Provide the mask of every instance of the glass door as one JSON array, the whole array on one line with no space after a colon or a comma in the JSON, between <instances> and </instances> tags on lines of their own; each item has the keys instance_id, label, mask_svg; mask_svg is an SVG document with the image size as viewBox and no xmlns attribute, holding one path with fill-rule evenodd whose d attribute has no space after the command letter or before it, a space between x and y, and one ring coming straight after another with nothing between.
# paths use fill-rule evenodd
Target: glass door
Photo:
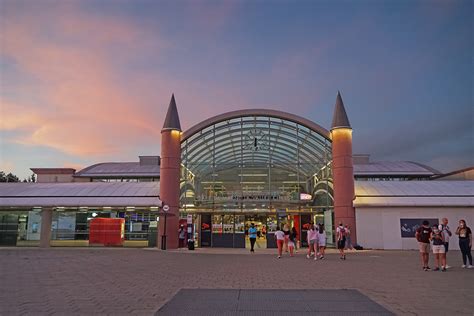
<instances>
[{"instance_id":1,"label":"glass door","mask_svg":"<svg viewBox=\"0 0 474 316\"><path fill-rule=\"evenodd\" d=\"M255 245L255 249L267 248L267 215L254 214L252 215L247 215L245 218L245 248L250 249L250 243L248 231L252 224L252 222L257 229L257 237Z\"/></svg>"}]
</instances>

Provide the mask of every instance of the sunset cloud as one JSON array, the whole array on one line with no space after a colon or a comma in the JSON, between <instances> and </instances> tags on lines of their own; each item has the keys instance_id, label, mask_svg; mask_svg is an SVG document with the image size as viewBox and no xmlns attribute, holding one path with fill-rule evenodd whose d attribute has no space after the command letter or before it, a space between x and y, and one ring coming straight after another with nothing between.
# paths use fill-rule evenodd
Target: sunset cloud
<instances>
[{"instance_id":1,"label":"sunset cloud","mask_svg":"<svg viewBox=\"0 0 474 316\"><path fill-rule=\"evenodd\" d=\"M426 163L433 162L435 168L444 169L443 165L465 167L471 155L469 139L457 136L444 126L463 126L467 135L472 129L472 69L466 66L471 63L472 34L469 13L472 5L467 1L434 4L421 3L412 7L382 2L369 6L336 1L327 3L311 2L290 5L282 1L269 6L261 2L243 1L112 1L4 0L0 12L0 128L1 162L10 161L26 176L31 166L84 166L103 161L136 160L139 154L160 154L160 131L171 95L175 92L182 128L186 129L211 116L242 108L268 108L286 111L308 118L329 129L336 92L341 90L354 131L354 148L359 152L371 152L376 160L408 159ZM447 135L450 145L438 145L439 131ZM388 143L400 146L384 146Z\"/></svg>"},{"instance_id":2,"label":"sunset cloud","mask_svg":"<svg viewBox=\"0 0 474 316\"><path fill-rule=\"evenodd\" d=\"M147 112L148 101L138 98L119 83L121 74L116 64L133 57L135 53L149 45L150 36L132 24L112 18L94 16L86 14L77 7L64 6L47 12L31 15L7 16L3 37L2 53L14 61L17 68L38 82L42 87L41 93L33 98L41 99L41 103L18 105L8 99L8 93L2 100L2 118L1 129L16 129L26 131L20 138L10 140L21 144L49 146L63 152L80 156L115 154L125 149L127 143L148 142L159 137L159 131L156 127L156 119ZM26 95L32 92L19 86L14 93Z\"/></svg>"}]
</instances>

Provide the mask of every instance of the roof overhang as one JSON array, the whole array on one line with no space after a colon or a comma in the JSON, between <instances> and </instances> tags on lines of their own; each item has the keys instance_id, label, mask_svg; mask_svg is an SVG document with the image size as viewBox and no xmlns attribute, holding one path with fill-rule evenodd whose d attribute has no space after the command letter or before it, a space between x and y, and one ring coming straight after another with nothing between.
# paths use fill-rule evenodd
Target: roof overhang
<instances>
[{"instance_id":1,"label":"roof overhang","mask_svg":"<svg viewBox=\"0 0 474 316\"><path fill-rule=\"evenodd\" d=\"M30 170L36 174L73 174L77 171L75 169L71 168L30 168Z\"/></svg>"},{"instance_id":2,"label":"roof overhang","mask_svg":"<svg viewBox=\"0 0 474 316\"><path fill-rule=\"evenodd\" d=\"M58 197L0 197L0 208L4 209L19 208L24 208L45 207L49 208L68 207L86 207L91 208L98 207L96 208L109 207L119 208L136 207L144 208L153 207L161 207L162 203L158 196L157 198L150 197Z\"/></svg>"},{"instance_id":3,"label":"roof overhang","mask_svg":"<svg viewBox=\"0 0 474 316\"><path fill-rule=\"evenodd\" d=\"M73 183L8 183L0 184L0 208L20 208L43 207L148 207L159 207L163 204L159 196L159 183L155 182L125 183L78 182Z\"/></svg>"},{"instance_id":4,"label":"roof overhang","mask_svg":"<svg viewBox=\"0 0 474 316\"><path fill-rule=\"evenodd\" d=\"M353 203L355 208L370 207L474 207L474 181L436 181L428 180L426 181L355 181L355 193L356 197Z\"/></svg>"}]
</instances>

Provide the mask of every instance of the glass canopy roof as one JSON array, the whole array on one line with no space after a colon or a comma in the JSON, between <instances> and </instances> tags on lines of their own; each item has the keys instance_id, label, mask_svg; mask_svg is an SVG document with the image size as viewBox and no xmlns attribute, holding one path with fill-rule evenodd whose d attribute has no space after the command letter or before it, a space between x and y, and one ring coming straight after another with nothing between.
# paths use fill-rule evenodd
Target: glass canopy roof
<instances>
[{"instance_id":1,"label":"glass canopy roof","mask_svg":"<svg viewBox=\"0 0 474 316\"><path fill-rule=\"evenodd\" d=\"M210 120L200 129L196 129L191 133L185 132L182 142L182 204L192 208L225 208L229 205L238 209L257 206L266 209L291 204L299 207L316 203L327 206L332 203L329 197L322 198L315 195L327 192L330 185L331 142L326 131L317 125L301 118L281 112L264 110L262 114L239 111L241 115L220 116L218 120ZM300 199L304 192L306 199ZM324 190L320 189L323 180Z\"/></svg>"}]
</instances>

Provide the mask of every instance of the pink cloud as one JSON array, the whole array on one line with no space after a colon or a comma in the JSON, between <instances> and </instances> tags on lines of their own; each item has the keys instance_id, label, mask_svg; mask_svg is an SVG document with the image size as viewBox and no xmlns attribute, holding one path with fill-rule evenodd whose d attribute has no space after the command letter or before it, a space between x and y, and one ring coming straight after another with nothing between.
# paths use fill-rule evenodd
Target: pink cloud
<instances>
[{"instance_id":1,"label":"pink cloud","mask_svg":"<svg viewBox=\"0 0 474 316\"><path fill-rule=\"evenodd\" d=\"M4 24L2 53L15 61L17 67L25 73L38 80L41 87L41 94L28 97L43 100L40 104L20 104L10 98L2 97L2 120L0 130L19 130L28 131L12 141L28 145L41 145L51 147L67 153L80 156L101 155L126 151L126 144L158 142L159 130L156 125L157 118L150 115L148 106L150 102L139 97L119 83L122 74L118 70L116 63L140 53L141 49L147 48L151 36L134 25L114 18L86 15L77 8L62 6L57 9L36 14L20 14L14 17L8 16ZM16 93L25 96L33 92L18 86ZM160 42L155 33L154 42ZM162 99L169 98L169 91ZM116 51L115 47L120 47L120 51Z\"/></svg>"}]
</instances>

